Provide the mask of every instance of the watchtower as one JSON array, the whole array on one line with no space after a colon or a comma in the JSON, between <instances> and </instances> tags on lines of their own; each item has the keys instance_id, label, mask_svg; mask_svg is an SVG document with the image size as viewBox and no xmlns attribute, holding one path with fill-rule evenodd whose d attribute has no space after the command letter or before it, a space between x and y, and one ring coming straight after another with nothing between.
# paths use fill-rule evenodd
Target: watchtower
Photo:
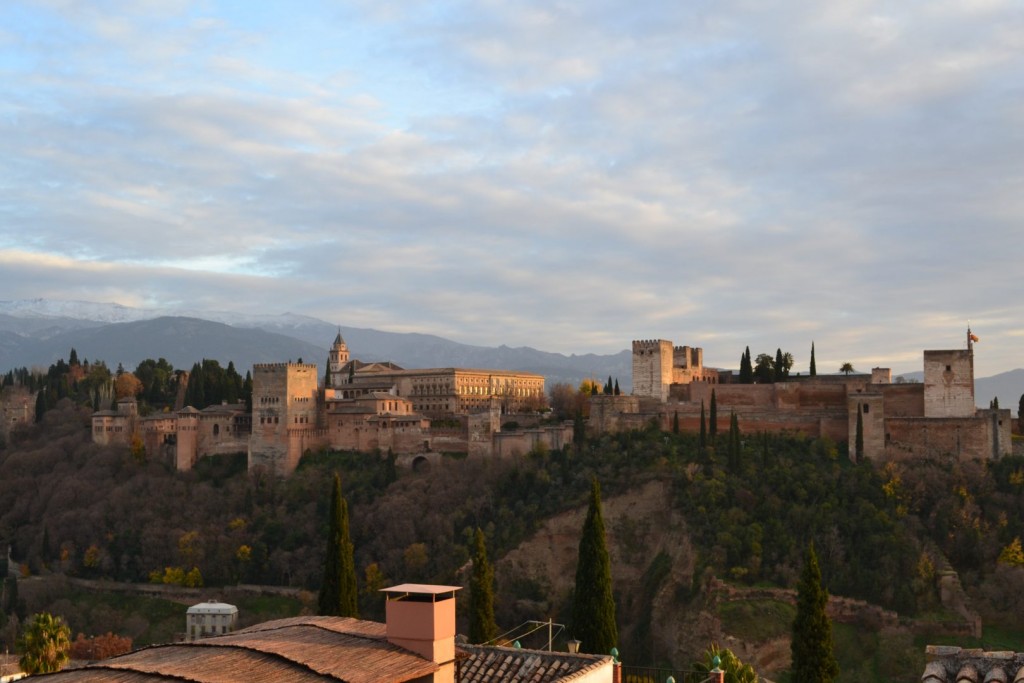
<instances>
[{"instance_id":1,"label":"watchtower","mask_svg":"<svg viewBox=\"0 0 1024 683\"><path fill-rule=\"evenodd\" d=\"M663 340L633 340L632 347L633 370L632 368L633 395L656 398L663 402L667 400L669 393L669 388L673 380L673 369L674 349L671 341Z\"/></svg>"},{"instance_id":2,"label":"watchtower","mask_svg":"<svg viewBox=\"0 0 1024 683\"><path fill-rule=\"evenodd\" d=\"M967 330L967 348L959 350L924 350L924 417L968 417L976 415L973 369L973 342L977 339Z\"/></svg>"}]
</instances>

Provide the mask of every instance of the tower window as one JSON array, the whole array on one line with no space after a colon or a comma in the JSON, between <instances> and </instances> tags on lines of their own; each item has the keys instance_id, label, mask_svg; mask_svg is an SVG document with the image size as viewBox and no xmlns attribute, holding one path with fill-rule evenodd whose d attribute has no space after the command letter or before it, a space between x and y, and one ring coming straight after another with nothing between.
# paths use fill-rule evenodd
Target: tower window
<instances>
[{"instance_id":1,"label":"tower window","mask_svg":"<svg viewBox=\"0 0 1024 683\"><path fill-rule=\"evenodd\" d=\"M863 407L863 413L867 414L869 411L869 406L868 404L864 404Z\"/></svg>"},{"instance_id":2,"label":"tower window","mask_svg":"<svg viewBox=\"0 0 1024 683\"><path fill-rule=\"evenodd\" d=\"M945 371L947 372L951 372L951 365L946 365L945 367Z\"/></svg>"}]
</instances>

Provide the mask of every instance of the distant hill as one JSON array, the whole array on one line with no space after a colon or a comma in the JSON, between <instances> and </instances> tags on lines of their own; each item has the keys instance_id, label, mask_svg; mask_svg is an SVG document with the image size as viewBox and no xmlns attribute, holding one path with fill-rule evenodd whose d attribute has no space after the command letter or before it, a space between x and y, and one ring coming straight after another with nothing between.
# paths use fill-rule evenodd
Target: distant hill
<instances>
[{"instance_id":1,"label":"distant hill","mask_svg":"<svg viewBox=\"0 0 1024 683\"><path fill-rule=\"evenodd\" d=\"M225 365L231 360L242 373L254 363L299 360L323 364L327 350L292 338L259 330L236 328L225 324L185 317L161 317L151 320L110 324L61 332L43 339L23 337L13 349L6 346L0 349L0 367L47 366L59 359L68 357L71 348L75 348L80 359L104 360L112 369L119 363L131 370L144 358L166 358L175 368L190 369L193 364L204 359L214 359ZM11 340L10 332L3 339Z\"/></svg>"},{"instance_id":2,"label":"distant hill","mask_svg":"<svg viewBox=\"0 0 1024 683\"><path fill-rule=\"evenodd\" d=\"M275 316L246 316L227 312L195 313L169 316L166 309L136 309L115 304L42 300L0 302L0 372L13 367L48 366L75 348L80 358L102 359L114 368L119 363L131 369L142 359L164 357L176 367L186 369L206 357L225 363L231 360L242 373L255 362L279 362L301 358L323 368L328 349L338 330L338 326L312 317L290 314ZM561 381L576 385L585 378L616 378L624 391L631 390L631 353L570 355L546 352L527 347L482 347L463 344L432 335L383 332L378 330L341 326L341 330L353 357L366 361L391 360L406 368L441 367L464 367L517 370L544 374L549 387Z\"/></svg>"}]
</instances>

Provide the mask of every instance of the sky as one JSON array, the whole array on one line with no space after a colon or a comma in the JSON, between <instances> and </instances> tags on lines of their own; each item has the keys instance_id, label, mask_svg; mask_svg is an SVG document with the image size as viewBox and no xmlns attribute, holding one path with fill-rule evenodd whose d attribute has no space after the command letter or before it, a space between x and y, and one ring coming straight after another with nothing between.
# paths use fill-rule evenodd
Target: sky
<instances>
[{"instance_id":1,"label":"sky","mask_svg":"<svg viewBox=\"0 0 1024 683\"><path fill-rule=\"evenodd\" d=\"M1024 278L1020 264L1024 219L1024 6L1017 0L934 0L901 2L793 0L452 2L193 0L4 0L0 10L0 299L75 299L138 306L310 315L344 326L431 333L469 344L524 346L565 353L613 353L642 338L704 347L706 365L737 368L742 351L794 354L794 371L806 370L813 341L819 373L837 371L840 364L920 371L922 349L963 348L968 322L981 340L974 350L977 377L1024 366Z\"/></svg>"}]
</instances>

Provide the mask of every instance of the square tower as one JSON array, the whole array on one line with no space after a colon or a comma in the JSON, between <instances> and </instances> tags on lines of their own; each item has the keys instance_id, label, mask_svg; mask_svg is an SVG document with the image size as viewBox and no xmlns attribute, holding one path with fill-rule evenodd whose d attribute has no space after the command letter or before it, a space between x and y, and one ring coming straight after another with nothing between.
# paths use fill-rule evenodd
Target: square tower
<instances>
[{"instance_id":1,"label":"square tower","mask_svg":"<svg viewBox=\"0 0 1024 683\"><path fill-rule=\"evenodd\" d=\"M674 349L671 341L661 340L641 340L632 342L632 351L633 367L632 371L633 395L656 398L663 402L668 399L669 388L673 381L673 371Z\"/></svg>"},{"instance_id":2,"label":"square tower","mask_svg":"<svg viewBox=\"0 0 1024 683\"><path fill-rule=\"evenodd\" d=\"M973 417L976 413L973 372L973 349L964 350L924 350L924 417Z\"/></svg>"},{"instance_id":3,"label":"square tower","mask_svg":"<svg viewBox=\"0 0 1024 683\"><path fill-rule=\"evenodd\" d=\"M253 365L252 426L248 463L250 470L261 465L275 470L280 474L289 474L296 468L298 455L289 452L289 429L309 429L317 427L317 366L313 364L293 363L268 363Z\"/></svg>"}]
</instances>

